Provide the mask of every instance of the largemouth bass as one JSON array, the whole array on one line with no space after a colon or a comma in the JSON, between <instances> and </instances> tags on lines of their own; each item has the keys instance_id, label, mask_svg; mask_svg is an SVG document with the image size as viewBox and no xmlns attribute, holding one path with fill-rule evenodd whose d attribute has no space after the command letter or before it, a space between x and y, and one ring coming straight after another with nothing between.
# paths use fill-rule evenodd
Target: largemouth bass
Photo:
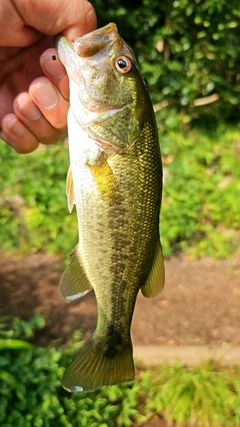
<instances>
[{"instance_id":1,"label":"largemouth bass","mask_svg":"<svg viewBox=\"0 0 240 427\"><path fill-rule=\"evenodd\" d=\"M70 164L67 180L67 192L69 211L76 205L78 222L79 242L74 251L72 259L60 282L60 294L69 301L79 297L94 289L98 308L98 317L96 330L86 342L65 372L62 382L64 388L70 391L92 391L104 385L110 385L123 381L133 380L135 376L130 333L130 328L135 303L139 288L146 297L154 297L162 290L164 283L164 267L159 234L159 221L162 187L162 170L157 130L152 106L147 89L139 70L133 51L120 37L115 24L111 24L78 38L73 43L61 35L56 41L59 58L65 66L70 80L70 107L68 117L68 128Z\"/></svg>"}]
</instances>

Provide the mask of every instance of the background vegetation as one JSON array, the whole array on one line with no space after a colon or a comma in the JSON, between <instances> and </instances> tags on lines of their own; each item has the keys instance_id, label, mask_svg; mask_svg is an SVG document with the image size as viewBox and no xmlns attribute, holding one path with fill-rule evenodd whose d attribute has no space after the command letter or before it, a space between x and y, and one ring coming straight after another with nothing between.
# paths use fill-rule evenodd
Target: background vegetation
<instances>
[{"instance_id":1,"label":"background vegetation","mask_svg":"<svg viewBox=\"0 0 240 427\"><path fill-rule=\"evenodd\" d=\"M235 252L239 247L240 238L239 203L239 178L240 140L239 136L240 90L239 80L240 76L239 9L237 0L177 0L166 2L143 0L129 2L125 0L92 0L98 15L99 27L111 21L117 22L120 33L133 47L148 85L156 112L166 179L165 183L161 221L161 232L165 257L180 251L187 251L194 256L210 255L216 257L225 257ZM67 213L65 193L65 178L68 165L68 151L61 145L41 149L30 155L20 156L1 143L0 150L2 165L0 187L1 200L0 204L1 246L2 250L37 251L49 251L68 255L77 240L76 217Z\"/></svg>"},{"instance_id":2,"label":"background vegetation","mask_svg":"<svg viewBox=\"0 0 240 427\"><path fill-rule=\"evenodd\" d=\"M183 251L193 256L227 257L239 251L240 237L240 213L239 204L240 182L240 117L240 53L239 32L240 12L238 0L173 0L162 2L158 0L92 0L98 15L99 27L111 21L116 22L123 38L133 47L148 85L155 109L160 137L165 177L161 222L161 233L165 257ZM39 316L29 322L6 318L0 320L0 425L4 427L78 426L95 427L131 426L144 423L153 416L163 416L170 422L206 427L240 425L240 373L238 368L221 369L215 365L208 365L193 369L178 365L174 366L163 365L154 371L144 371L138 368L136 382L110 388L106 387L95 393L71 397L60 387L60 377L78 347L80 332L76 333L74 340L62 349L35 347L32 343L34 329L44 326L44 320ZM1 169L0 192L0 232L1 250L24 252L48 251L67 256L77 242L77 227L75 215L68 214L65 193L65 179L68 166L68 152L64 144L40 148L36 153L20 156L2 142L0 146Z\"/></svg>"},{"instance_id":3,"label":"background vegetation","mask_svg":"<svg viewBox=\"0 0 240 427\"><path fill-rule=\"evenodd\" d=\"M231 127L219 126L216 130L193 129L183 134L173 130L161 135L161 144L165 178L161 218L161 237L165 257L184 251L195 257L210 255L216 258L226 257L238 251L240 240L240 211L239 207L240 179L240 149L239 126ZM65 182L68 165L68 150L61 144L50 147L43 147L34 153L28 155L20 156L5 144L0 144L0 155L3 161L4 167L1 173L0 190L1 197L0 208L0 220L1 250L26 252L49 251L67 257L77 242L77 224L75 212L70 215L67 209L65 190Z\"/></svg>"},{"instance_id":4,"label":"background vegetation","mask_svg":"<svg viewBox=\"0 0 240 427\"><path fill-rule=\"evenodd\" d=\"M165 105L159 112L157 116L161 124L161 128L165 129L175 124L176 112L181 112L181 120L185 123L198 124L207 123L213 125L226 120L239 119L240 105L240 88L239 84L240 74L240 55L239 32L240 13L238 0L172 0L167 1L151 0L134 0L130 2L126 0L93 0L92 2L97 9L99 26L105 25L111 21L116 22L121 35L133 47L149 86L150 93L154 104L158 104L159 108ZM200 106L198 100L209 96L213 99L218 99L213 104Z\"/></svg>"},{"instance_id":5,"label":"background vegetation","mask_svg":"<svg viewBox=\"0 0 240 427\"><path fill-rule=\"evenodd\" d=\"M28 341L33 338L35 329L44 327L44 321L39 315L28 322L24 322L19 319L0 318L0 426L5 427L57 427L123 427L144 425L151 418L164 417L170 423L176 422L176 427L181 425L208 427L232 427L240 425L240 369L230 368L224 370L213 364L207 364L197 368L190 369L178 364L171 366L164 364L160 365L157 369L144 371L138 366L136 380L130 383L124 383L117 386L105 387L93 393L70 395L62 389L60 382L63 372L78 349L80 333L77 331L72 342L62 349L36 347Z\"/></svg>"}]
</instances>

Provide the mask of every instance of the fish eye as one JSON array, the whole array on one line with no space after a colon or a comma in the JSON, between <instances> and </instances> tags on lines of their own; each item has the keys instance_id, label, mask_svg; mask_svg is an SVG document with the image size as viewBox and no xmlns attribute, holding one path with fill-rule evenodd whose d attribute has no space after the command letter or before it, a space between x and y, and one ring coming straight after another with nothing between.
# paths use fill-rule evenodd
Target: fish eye
<instances>
[{"instance_id":1,"label":"fish eye","mask_svg":"<svg viewBox=\"0 0 240 427\"><path fill-rule=\"evenodd\" d=\"M132 64L129 58L125 56L120 56L115 59L115 66L117 71L122 74L126 73L130 71L132 67Z\"/></svg>"}]
</instances>

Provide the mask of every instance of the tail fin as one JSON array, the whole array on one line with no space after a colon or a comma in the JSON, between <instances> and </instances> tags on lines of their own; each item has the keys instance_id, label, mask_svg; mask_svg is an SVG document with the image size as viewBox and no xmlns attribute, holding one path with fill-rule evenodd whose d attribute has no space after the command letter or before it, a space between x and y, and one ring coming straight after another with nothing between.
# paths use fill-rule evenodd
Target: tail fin
<instances>
[{"instance_id":1,"label":"tail fin","mask_svg":"<svg viewBox=\"0 0 240 427\"><path fill-rule=\"evenodd\" d=\"M62 384L65 389L71 392L82 392L93 391L105 385L112 385L124 381L129 381L134 379L135 375L134 365L132 355L132 345L130 340L128 345L120 350L114 357L106 357L104 354L104 346L97 338L93 336L88 339L75 358L71 363L65 372L62 380Z\"/></svg>"}]
</instances>

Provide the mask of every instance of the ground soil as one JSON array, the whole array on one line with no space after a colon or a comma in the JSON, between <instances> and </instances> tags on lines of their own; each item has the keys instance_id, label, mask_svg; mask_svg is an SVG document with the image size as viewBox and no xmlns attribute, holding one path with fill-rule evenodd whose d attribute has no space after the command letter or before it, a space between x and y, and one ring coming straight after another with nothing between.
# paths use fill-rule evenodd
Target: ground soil
<instances>
[{"instance_id":1,"label":"ground soil","mask_svg":"<svg viewBox=\"0 0 240 427\"><path fill-rule=\"evenodd\" d=\"M229 344L235 346L240 345L240 259L216 261L208 258L193 261L183 257L170 259L165 262L166 272L166 283L164 291L157 297L153 299L146 299L139 293L134 314L132 328L133 345L165 345L169 346L202 345L220 345ZM65 303L58 294L58 285L62 272L63 261L59 258L43 254L28 255L22 258L16 255L10 255L0 254L0 317L7 314L19 316L24 319L29 319L37 312L43 314L46 320L46 327L37 333L36 340L37 344L45 345L54 340L58 343L66 342L76 329L81 329L85 340L95 329L97 314L95 298L93 292L76 301L69 304ZM157 419L150 422L148 427L163 427L167 424L163 420Z\"/></svg>"},{"instance_id":2,"label":"ground soil","mask_svg":"<svg viewBox=\"0 0 240 427\"><path fill-rule=\"evenodd\" d=\"M139 293L134 313L132 327L132 335L133 343L148 345L152 344L173 346L186 345L218 345L224 343L228 343L232 345L240 345L240 260L236 259L231 261L217 261L207 258L194 261L181 257L165 261L166 275L166 282L164 290L159 296L153 299L147 299ZM46 344L53 340L60 340L64 342L71 336L74 330L79 329L83 330L83 339L87 338L95 329L97 314L95 298L93 292L74 302L67 304L58 294L58 285L62 272L63 263L61 259L44 254L35 254L21 258L16 255L10 255L0 254L0 316L10 314L26 319L31 318L35 312L40 312L46 319L46 329L37 333L38 344Z\"/></svg>"}]
</instances>

